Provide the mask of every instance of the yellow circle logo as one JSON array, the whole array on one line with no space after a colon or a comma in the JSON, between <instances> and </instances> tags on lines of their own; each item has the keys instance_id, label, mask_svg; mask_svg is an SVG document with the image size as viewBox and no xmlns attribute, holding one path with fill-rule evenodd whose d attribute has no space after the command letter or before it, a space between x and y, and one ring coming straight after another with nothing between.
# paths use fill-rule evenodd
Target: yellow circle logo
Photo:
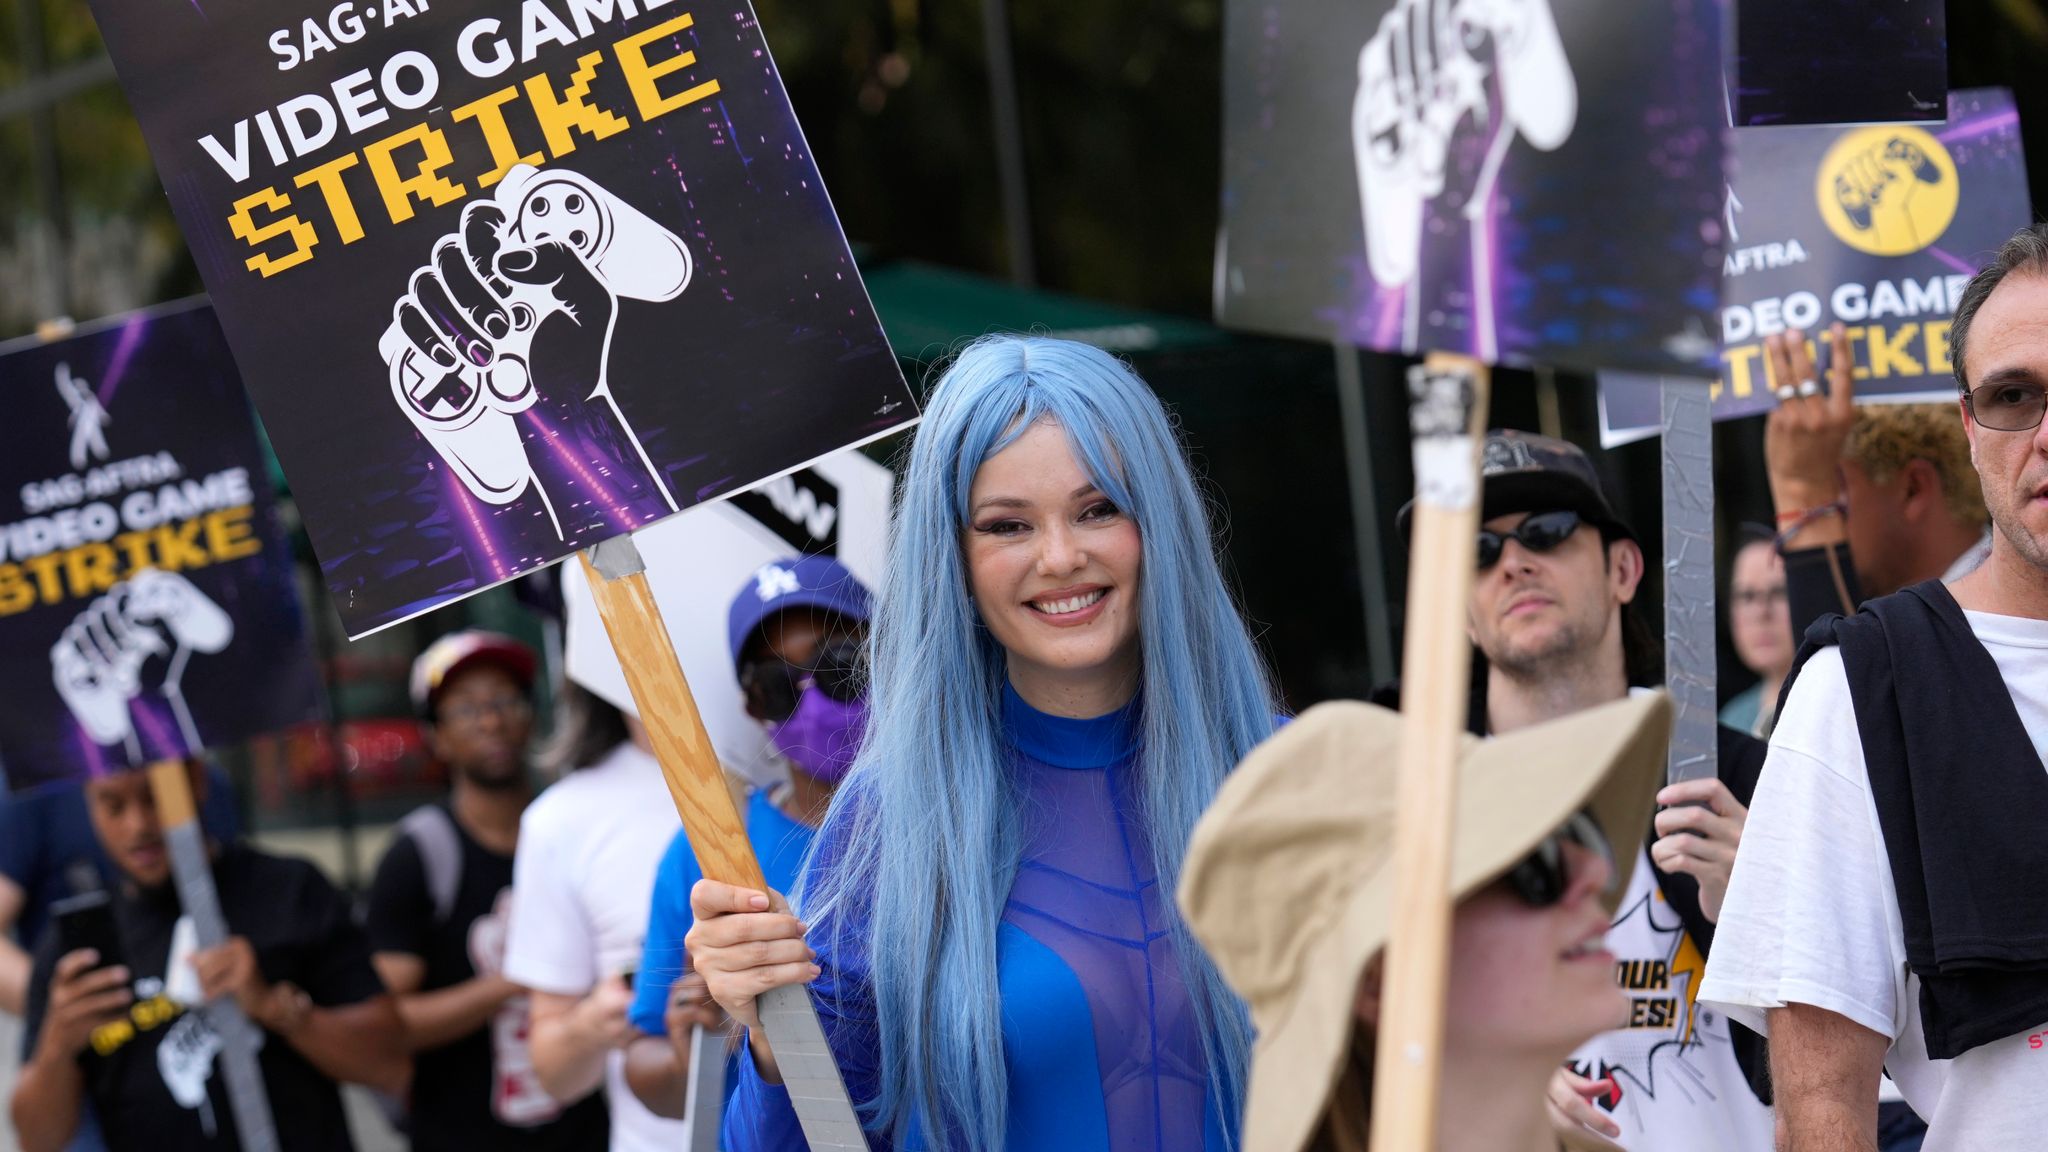
<instances>
[{"instance_id":1,"label":"yellow circle logo","mask_svg":"<svg viewBox=\"0 0 2048 1152\"><path fill-rule=\"evenodd\" d=\"M1954 162L1942 144L1931 134L1909 125L1882 125L1851 130L1838 139L1822 160L1815 187L1821 218L1836 237L1854 249L1877 256L1900 256L1917 252L1938 240L1954 218L1959 200L1959 182Z\"/></svg>"}]
</instances>

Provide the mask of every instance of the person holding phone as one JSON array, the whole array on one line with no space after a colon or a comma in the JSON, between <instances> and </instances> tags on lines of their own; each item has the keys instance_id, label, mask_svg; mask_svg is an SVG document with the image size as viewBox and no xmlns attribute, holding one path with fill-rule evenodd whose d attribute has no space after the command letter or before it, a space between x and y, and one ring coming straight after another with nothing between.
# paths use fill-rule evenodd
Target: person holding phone
<instances>
[{"instance_id":1,"label":"person holding phone","mask_svg":"<svg viewBox=\"0 0 2048 1152\"><path fill-rule=\"evenodd\" d=\"M94 833L118 872L101 911L74 904L37 951L26 1020L36 1042L10 1102L22 1152L59 1152L73 1136L89 1101L114 1152L234 1148L237 1140L218 1058L222 1041L198 1007L229 996L265 1034L260 1066L283 1152L350 1152L352 1147L337 1087L343 1081L396 1089L410 1073L402 1023L370 962L368 944L344 897L312 866L238 845L218 846L211 856L214 879L231 938L202 951L172 883L167 846L146 772L122 771L88 782L86 790ZM187 762L195 797L203 797L207 782L197 760Z\"/></svg>"}]
</instances>

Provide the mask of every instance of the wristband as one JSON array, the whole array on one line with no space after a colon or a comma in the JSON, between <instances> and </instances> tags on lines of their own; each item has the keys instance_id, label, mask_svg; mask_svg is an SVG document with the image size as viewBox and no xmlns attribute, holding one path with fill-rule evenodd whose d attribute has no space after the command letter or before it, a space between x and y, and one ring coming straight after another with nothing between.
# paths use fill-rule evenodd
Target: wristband
<instances>
[{"instance_id":1,"label":"wristband","mask_svg":"<svg viewBox=\"0 0 2048 1152\"><path fill-rule=\"evenodd\" d=\"M1777 518L1780 531L1776 539L1776 546L1782 552L1791 539L1812 523L1830 516L1847 517L1847 505L1845 500L1839 499L1831 503L1789 513L1781 513Z\"/></svg>"}]
</instances>

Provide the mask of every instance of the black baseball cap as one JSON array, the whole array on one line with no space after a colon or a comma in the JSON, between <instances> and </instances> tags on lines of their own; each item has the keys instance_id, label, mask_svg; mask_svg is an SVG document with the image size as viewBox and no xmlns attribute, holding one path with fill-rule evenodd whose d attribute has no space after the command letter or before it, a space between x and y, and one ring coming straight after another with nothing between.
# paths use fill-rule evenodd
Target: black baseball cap
<instances>
[{"instance_id":1,"label":"black baseball cap","mask_svg":"<svg viewBox=\"0 0 2048 1152\"><path fill-rule=\"evenodd\" d=\"M1481 521L1520 512L1576 511L1585 522L1597 526L1608 538L1638 539L1632 529L1616 515L1607 500L1589 456L1577 446L1561 439L1521 431L1496 429L1487 433L1481 455L1482 504ZM1413 500L1398 512L1397 525L1404 538L1411 532Z\"/></svg>"}]
</instances>

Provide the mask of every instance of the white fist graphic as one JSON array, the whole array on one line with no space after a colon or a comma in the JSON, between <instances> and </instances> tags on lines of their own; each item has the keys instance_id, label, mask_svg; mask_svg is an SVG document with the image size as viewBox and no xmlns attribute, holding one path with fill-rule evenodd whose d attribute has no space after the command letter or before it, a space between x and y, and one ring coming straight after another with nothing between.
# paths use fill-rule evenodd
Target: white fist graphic
<instances>
[{"instance_id":1,"label":"white fist graphic","mask_svg":"<svg viewBox=\"0 0 2048 1152\"><path fill-rule=\"evenodd\" d=\"M181 692L181 676L191 652L218 653L233 639L233 620L181 574L146 568L93 601L62 634L51 650L52 675L57 691L82 728L99 744L125 744L132 758L141 754L129 705L144 692L142 671L150 657L163 656L169 661L160 690L172 707L190 752L202 746Z\"/></svg>"},{"instance_id":2,"label":"white fist graphic","mask_svg":"<svg viewBox=\"0 0 2048 1152\"><path fill-rule=\"evenodd\" d=\"M464 211L460 231L439 240L428 263L414 274L380 343L395 401L472 494L488 504L503 505L518 499L537 478L513 418L543 400L610 405L610 417L624 427L611 400L605 372L618 298L663 302L683 293L694 266L688 247L673 233L587 178L570 171L519 165L510 171L490 200L473 203Z\"/></svg>"},{"instance_id":3,"label":"white fist graphic","mask_svg":"<svg viewBox=\"0 0 2048 1152\"><path fill-rule=\"evenodd\" d=\"M1481 211L1505 153L1517 133L1540 151L1555 150L1570 137L1577 111L1575 83L1548 0L1398 0L1361 52L1352 126L1370 272L1385 286L1410 285L1418 274L1425 204L1445 193L1452 170L1450 151L1456 131L1469 116L1491 135L1486 158L1470 188L1463 189L1468 216ZM1492 116L1488 82L1498 89L1502 114L1498 123Z\"/></svg>"}]
</instances>

